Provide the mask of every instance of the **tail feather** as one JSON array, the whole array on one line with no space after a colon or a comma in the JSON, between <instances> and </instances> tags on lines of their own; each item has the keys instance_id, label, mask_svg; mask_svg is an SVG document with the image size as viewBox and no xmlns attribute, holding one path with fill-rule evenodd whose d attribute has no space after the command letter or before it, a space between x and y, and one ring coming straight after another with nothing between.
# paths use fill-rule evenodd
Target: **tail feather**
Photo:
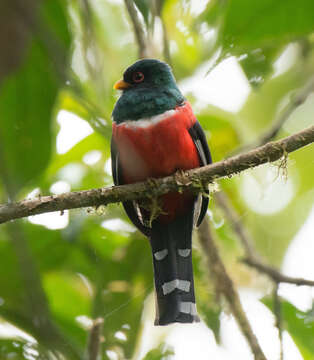
<instances>
[{"instance_id":1,"label":"tail feather","mask_svg":"<svg viewBox=\"0 0 314 360\"><path fill-rule=\"evenodd\" d=\"M191 245L193 222L193 210L187 214L178 218L173 222L169 224L160 224L157 220L153 222L152 230L150 239L153 255L154 271L156 295L156 316L155 325L167 325L175 322L190 323L200 321L196 309L195 300L193 274L192 261L192 249Z\"/></svg>"}]
</instances>

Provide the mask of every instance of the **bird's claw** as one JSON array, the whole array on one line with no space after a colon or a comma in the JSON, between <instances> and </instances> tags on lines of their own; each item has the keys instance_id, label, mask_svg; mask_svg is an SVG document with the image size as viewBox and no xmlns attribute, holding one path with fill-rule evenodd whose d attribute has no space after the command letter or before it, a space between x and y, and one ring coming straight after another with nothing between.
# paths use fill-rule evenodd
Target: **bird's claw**
<instances>
[{"instance_id":1,"label":"bird's claw","mask_svg":"<svg viewBox=\"0 0 314 360\"><path fill-rule=\"evenodd\" d=\"M187 174L184 170L180 169L176 171L174 175L175 179L177 185L182 186L186 186L191 184L192 182L187 176Z\"/></svg>"}]
</instances>

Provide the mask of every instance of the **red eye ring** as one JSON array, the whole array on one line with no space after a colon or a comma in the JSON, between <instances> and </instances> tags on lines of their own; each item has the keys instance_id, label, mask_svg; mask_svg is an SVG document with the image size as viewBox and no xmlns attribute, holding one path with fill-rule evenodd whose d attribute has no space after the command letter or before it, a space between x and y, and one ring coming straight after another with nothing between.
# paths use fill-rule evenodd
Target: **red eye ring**
<instances>
[{"instance_id":1,"label":"red eye ring","mask_svg":"<svg viewBox=\"0 0 314 360\"><path fill-rule=\"evenodd\" d=\"M133 72L132 79L135 83L139 83L143 81L144 79L144 74L141 72L135 72L134 74Z\"/></svg>"}]
</instances>

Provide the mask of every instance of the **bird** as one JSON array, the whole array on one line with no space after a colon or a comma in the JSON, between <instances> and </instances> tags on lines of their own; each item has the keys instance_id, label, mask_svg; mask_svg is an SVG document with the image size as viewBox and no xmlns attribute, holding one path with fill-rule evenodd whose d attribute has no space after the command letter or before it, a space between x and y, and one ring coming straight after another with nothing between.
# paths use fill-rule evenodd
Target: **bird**
<instances>
[{"instance_id":1,"label":"bird","mask_svg":"<svg viewBox=\"0 0 314 360\"><path fill-rule=\"evenodd\" d=\"M128 184L163 177L206 165L212 162L211 155L203 129L193 113L191 106L179 90L170 65L156 59L140 59L126 69L121 80L115 83L114 89L122 91L114 107L112 114L112 129L111 150L112 172L115 185ZM166 325L174 323L192 323L200 321L196 308L194 286L192 260L192 232L194 225L199 226L207 211L209 199L207 189L200 195L196 195L186 189L182 192L170 192L160 197L155 205L149 205L144 201L124 201L123 206L127 215L136 228L148 238L151 246L154 272L156 315L154 325Z\"/></svg>"}]
</instances>

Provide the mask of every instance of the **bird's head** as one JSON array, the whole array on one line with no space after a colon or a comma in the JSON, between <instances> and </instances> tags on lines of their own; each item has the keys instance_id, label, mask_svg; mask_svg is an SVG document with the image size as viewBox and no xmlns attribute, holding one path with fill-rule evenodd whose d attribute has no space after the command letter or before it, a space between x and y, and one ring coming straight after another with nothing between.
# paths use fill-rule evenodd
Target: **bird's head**
<instances>
[{"instance_id":1,"label":"bird's head","mask_svg":"<svg viewBox=\"0 0 314 360\"><path fill-rule=\"evenodd\" d=\"M118 81L114 86L115 89L122 90L135 90L144 88L165 87L173 88L177 88L171 69L169 65L161 61L154 59L145 59L135 62L134 64L127 68L123 75L123 80Z\"/></svg>"},{"instance_id":2,"label":"bird's head","mask_svg":"<svg viewBox=\"0 0 314 360\"><path fill-rule=\"evenodd\" d=\"M179 104L183 102L184 98L177 87L173 74L169 65L161 61L154 59L144 59L136 62L125 70L123 75L123 79L118 81L114 86L114 89L122 90L122 94L115 106L113 113L113 120L118 123L128 120L136 120L160 114L168 110L173 109Z\"/></svg>"}]
</instances>

